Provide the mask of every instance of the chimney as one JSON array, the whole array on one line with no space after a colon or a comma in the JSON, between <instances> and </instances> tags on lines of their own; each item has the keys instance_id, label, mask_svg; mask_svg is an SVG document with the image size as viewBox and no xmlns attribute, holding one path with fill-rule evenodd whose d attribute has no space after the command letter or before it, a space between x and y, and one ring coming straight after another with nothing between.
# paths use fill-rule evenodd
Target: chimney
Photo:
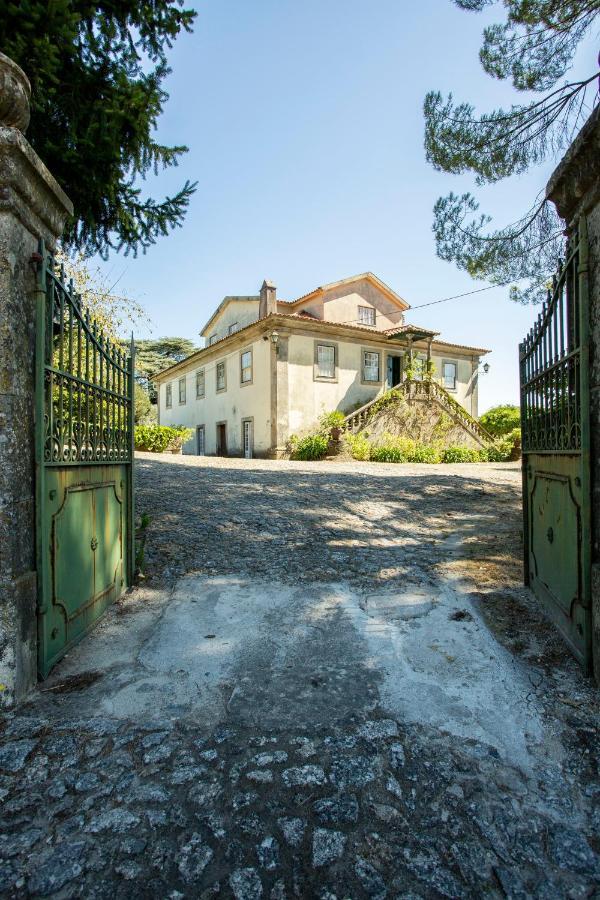
<instances>
[{"instance_id":1,"label":"chimney","mask_svg":"<svg viewBox=\"0 0 600 900\"><path fill-rule=\"evenodd\" d=\"M265 280L260 291L259 318L260 320L268 315L277 313L276 287L272 282Z\"/></svg>"}]
</instances>

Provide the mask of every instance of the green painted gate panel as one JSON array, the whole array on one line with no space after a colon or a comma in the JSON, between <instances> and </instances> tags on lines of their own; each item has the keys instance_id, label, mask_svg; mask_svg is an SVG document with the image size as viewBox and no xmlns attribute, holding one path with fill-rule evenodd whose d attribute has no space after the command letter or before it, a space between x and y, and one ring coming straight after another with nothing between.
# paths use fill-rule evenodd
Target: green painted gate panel
<instances>
[{"instance_id":1,"label":"green painted gate panel","mask_svg":"<svg viewBox=\"0 0 600 900\"><path fill-rule=\"evenodd\" d=\"M112 481L102 485L94 492L95 534L95 545L94 556L95 570L94 575L95 595L100 596L112 593L121 588L123 581L122 569L123 555L122 538L123 534L122 521L122 498L119 493L116 482Z\"/></svg>"},{"instance_id":2,"label":"green painted gate panel","mask_svg":"<svg viewBox=\"0 0 600 900\"><path fill-rule=\"evenodd\" d=\"M529 582L534 592L542 601L549 615L561 632L574 654L585 667L587 663L588 643L590 623L584 588L583 515L584 500L580 475L581 457L564 455L556 458L549 456L531 454L528 458L527 477L529 524Z\"/></svg>"},{"instance_id":3,"label":"green painted gate panel","mask_svg":"<svg viewBox=\"0 0 600 900\"><path fill-rule=\"evenodd\" d=\"M589 322L587 233L584 217L567 247L566 259L561 265L537 322L520 347L521 405L523 464L524 553L525 579L585 670L591 671L591 612L590 605L591 560L590 432L589 417Z\"/></svg>"},{"instance_id":4,"label":"green painted gate panel","mask_svg":"<svg viewBox=\"0 0 600 900\"><path fill-rule=\"evenodd\" d=\"M105 338L82 306L79 298L55 270L53 261L42 246L40 250L36 361L37 383L36 428L38 455L36 468L38 572L38 667L41 678L45 678L66 651L85 635L107 608L133 581L133 359Z\"/></svg>"}]
</instances>

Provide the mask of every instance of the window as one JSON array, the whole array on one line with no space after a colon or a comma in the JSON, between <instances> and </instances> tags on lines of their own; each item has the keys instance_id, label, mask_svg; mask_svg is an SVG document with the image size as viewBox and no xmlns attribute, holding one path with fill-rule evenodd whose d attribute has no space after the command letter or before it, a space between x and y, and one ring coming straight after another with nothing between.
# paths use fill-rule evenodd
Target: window
<instances>
[{"instance_id":1,"label":"window","mask_svg":"<svg viewBox=\"0 0 600 900\"><path fill-rule=\"evenodd\" d=\"M217 392L226 390L226 365L225 360L221 362L217 363L216 370L216 388Z\"/></svg>"},{"instance_id":2,"label":"window","mask_svg":"<svg viewBox=\"0 0 600 900\"><path fill-rule=\"evenodd\" d=\"M197 455L201 456L205 456L205 427L205 425L197 426Z\"/></svg>"},{"instance_id":3,"label":"window","mask_svg":"<svg viewBox=\"0 0 600 900\"><path fill-rule=\"evenodd\" d=\"M361 325L375 326L376 313L374 308L362 306L358 306L358 320Z\"/></svg>"},{"instance_id":4,"label":"window","mask_svg":"<svg viewBox=\"0 0 600 900\"><path fill-rule=\"evenodd\" d=\"M208 344L209 346L213 344L217 341L218 337L219 336L215 333L209 337Z\"/></svg>"},{"instance_id":5,"label":"window","mask_svg":"<svg viewBox=\"0 0 600 900\"><path fill-rule=\"evenodd\" d=\"M171 409L172 405L172 384L167 384L166 387L166 407Z\"/></svg>"},{"instance_id":6,"label":"window","mask_svg":"<svg viewBox=\"0 0 600 900\"><path fill-rule=\"evenodd\" d=\"M253 456L253 419L242 419L243 433L243 447L244 457L250 460Z\"/></svg>"},{"instance_id":7,"label":"window","mask_svg":"<svg viewBox=\"0 0 600 900\"><path fill-rule=\"evenodd\" d=\"M204 369L196 371L196 398L203 398L205 395L205 374Z\"/></svg>"},{"instance_id":8,"label":"window","mask_svg":"<svg viewBox=\"0 0 600 900\"><path fill-rule=\"evenodd\" d=\"M331 345L317 344L316 365L317 370L316 374L318 378L335 378L335 346Z\"/></svg>"},{"instance_id":9,"label":"window","mask_svg":"<svg viewBox=\"0 0 600 900\"><path fill-rule=\"evenodd\" d=\"M444 361L442 367L442 381L443 387L447 390L453 391L456 390L457 372L457 362Z\"/></svg>"},{"instance_id":10,"label":"window","mask_svg":"<svg viewBox=\"0 0 600 900\"><path fill-rule=\"evenodd\" d=\"M378 352L370 351L363 351L363 382L380 382L380 356Z\"/></svg>"},{"instance_id":11,"label":"window","mask_svg":"<svg viewBox=\"0 0 600 900\"><path fill-rule=\"evenodd\" d=\"M240 353L241 384L247 384L252 382L253 374L252 349Z\"/></svg>"},{"instance_id":12,"label":"window","mask_svg":"<svg viewBox=\"0 0 600 900\"><path fill-rule=\"evenodd\" d=\"M239 330L239 326L238 322L235 322L228 326L228 334L230 335L234 333L238 330Z\"/></svg>"},{"instance_id":13,"label":"window","mask_svg":"<svg viewBox=\"0 0 600 900\"><path fill-rule=\"evenodd\" d=\"M179 379L178 386L179 404L184 405L186 402L186 380L184 376L183 378Z\"/></svg>"}]
</instances>

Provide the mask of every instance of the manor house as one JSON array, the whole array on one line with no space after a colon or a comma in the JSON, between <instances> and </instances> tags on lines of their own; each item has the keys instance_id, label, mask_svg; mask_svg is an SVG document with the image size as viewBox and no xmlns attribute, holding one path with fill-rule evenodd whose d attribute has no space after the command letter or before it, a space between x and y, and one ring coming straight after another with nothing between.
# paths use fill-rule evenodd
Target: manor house
<instances>
[{"instance_id":1,"label":"manor house","mask_svg":"<svg viewBox=\"0 0 600 900\"><path fill-rule=\"evenodd\" d=\"M293 301L277 299L275 285L265 280L258 295L225 297L202 330L205 347L157 375L159 422L166 425L184 425L194 429L194 437L184 446L184 453L256 456L282 456L290 435L299 435L311 429L323 413L338 410L349 413L401 382L408 369L413 378L422 378L427 372L475 418L478 414L478 368L485 349L449 343L439 338L439 333L404 322L409 304L372 273L365 273L320 287Z\"/></svg>"}]
</instances>

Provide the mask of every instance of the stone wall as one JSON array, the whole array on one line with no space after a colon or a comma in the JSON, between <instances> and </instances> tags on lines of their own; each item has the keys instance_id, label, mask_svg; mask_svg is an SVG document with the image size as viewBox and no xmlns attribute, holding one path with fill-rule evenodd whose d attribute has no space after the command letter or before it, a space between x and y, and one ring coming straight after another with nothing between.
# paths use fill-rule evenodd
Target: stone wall
<instances>
[{"instance_id":1,"label":"stone wall","mask_svg":"<svg viewBox=\"0 0 600 900\"><path fill-rule=\"evenodd\" d=\"M31 257L38 252L40 237L50 248L54 245L72 208L70 201L28 144L20 130L28 121L28 82L21 70L0 53L0 706L8 706L25 695L37 679L37 622L35 520L35 440L34 427L35 395L34 374L37 289L36 263Z\"/></svg>"},{"instance_id":2,"label":"stone wall","mask_svg":"<svg viewBox=\"0 0 600 900\"><path fill-rule=\"evenodd\" d=\"M470 433L441 409L437 403L414 399L409 402L403 398L385 406L370 419L366 427L371 440L376 440L387 434L408 438L428 444L437 440L447 446L462 446L480 449L480 445Z\"/></svg>"}]
</instances>

